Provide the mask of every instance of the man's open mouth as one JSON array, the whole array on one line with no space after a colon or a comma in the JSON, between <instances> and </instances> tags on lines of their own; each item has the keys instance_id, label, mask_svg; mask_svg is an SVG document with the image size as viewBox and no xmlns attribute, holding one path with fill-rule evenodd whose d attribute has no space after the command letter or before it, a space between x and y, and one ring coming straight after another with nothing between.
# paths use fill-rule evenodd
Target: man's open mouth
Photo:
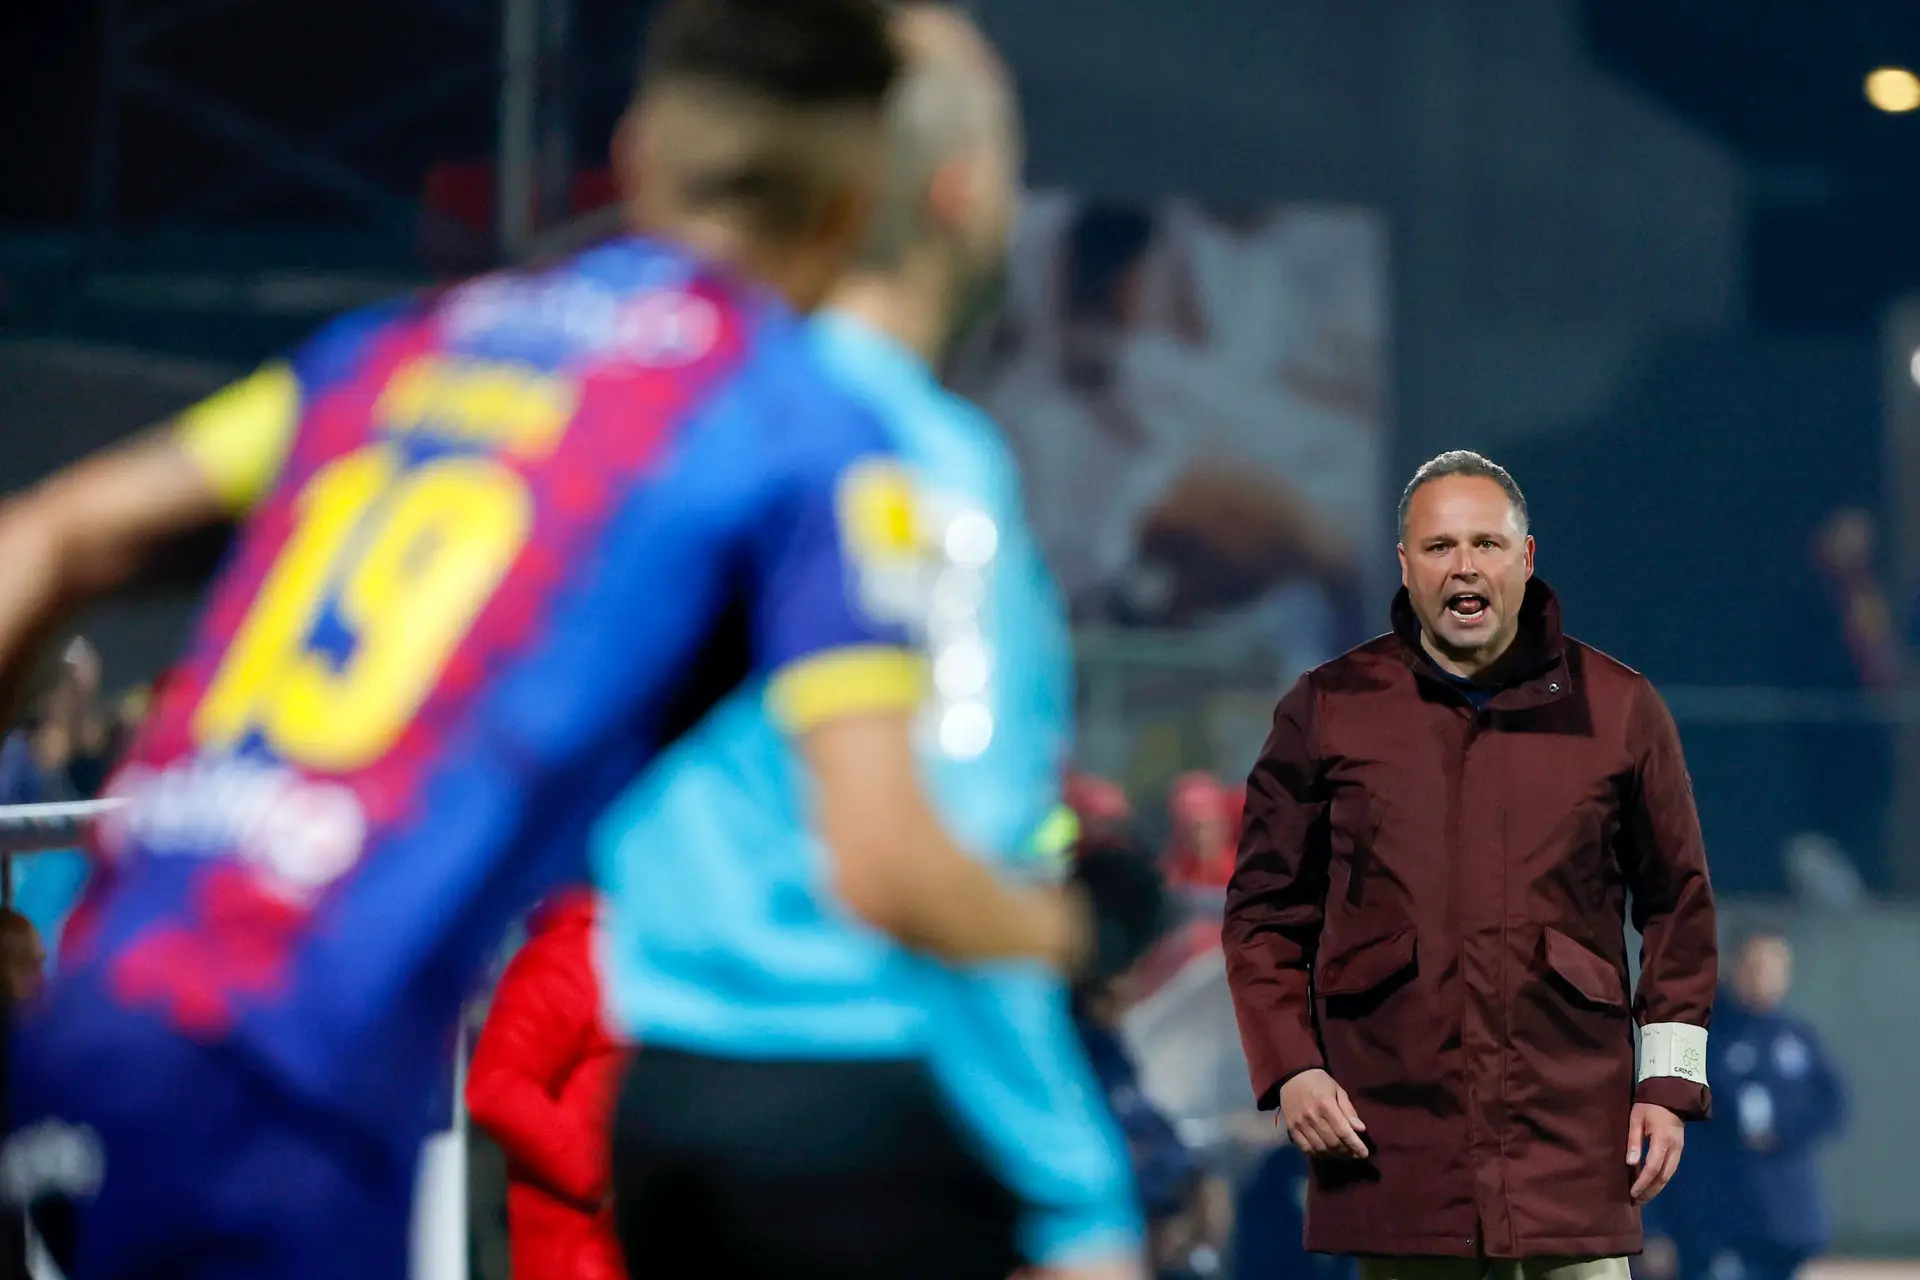
<instances>
[{"instance_id":1,"label":"man's open mouth","mask_svg":"<svg viewBox=\"0 0 1920 1280\"><path fill-rule=\"evenodd\" d=\"M1489 606L1488 600L1483 596L1473 593L1460 593L1448 597L1446 604L1447 610L1458 620L1465 622L1475 622L1484 616Z\"/></svg>"}]
</instances>

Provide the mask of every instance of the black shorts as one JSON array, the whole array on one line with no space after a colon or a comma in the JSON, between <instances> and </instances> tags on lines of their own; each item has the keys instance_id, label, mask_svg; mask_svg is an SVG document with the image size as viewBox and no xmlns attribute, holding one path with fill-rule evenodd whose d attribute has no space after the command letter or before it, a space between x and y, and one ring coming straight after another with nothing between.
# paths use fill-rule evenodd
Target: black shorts
<instances>
[{"instance_id":1,"label":"black shorts","mask_svg":"<svg viewBox=\"0 0 1920 1280\"><path fill-rule=\"evenodd\" d=\"M1014 1238L1021 1209L1016 1199L969 1150L946 1116L923 1067L911 1062L756 1062L718 1059L644 1048L633 1057L616 1114L614 1140L614 1193L621 1240L631 1275L684 1274L688 1265L705 1275L890 1280L1003 1280L1021 1265Z\"/></svg>"}]
</instances>

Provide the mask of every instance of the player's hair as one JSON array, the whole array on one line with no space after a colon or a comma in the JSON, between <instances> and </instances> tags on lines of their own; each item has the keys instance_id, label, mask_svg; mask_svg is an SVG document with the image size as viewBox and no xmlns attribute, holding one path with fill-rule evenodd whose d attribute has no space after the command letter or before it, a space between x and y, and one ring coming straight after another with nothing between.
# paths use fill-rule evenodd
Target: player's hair
<instances>
[{"instance_id":1,"label":"player's hair","mask_svg":"<svg viewBox=\"0 0 1920 1280\"><path fill-rule=\"evenodd\" d=\"M1471 477L1491 480L1501 488L1511 503L1517 524L1523 535L1529 528L1528 506L1523 492L1507 470L1483 455L1469 450L1452 450L1440 454L1420 466L1406 485L1399 501L1397 517L1400 538L1405 537L1411 503L1415 494L1424 486L1438 480L1451 477Z\"/></svg>"},{"instance_id":2,"label":"player's hair","mask_svg":"<svg viewBox=\"0 0 1920 1280\"><path fill-rule=\"evenodd\" d=\"M649 27L644 78L694 78L707 80L793 107L864 106L877 109L892 87L900 69L900 58L890 33L886 7L877 0L670 0Z\"/></svg>"},{"instance_id":3,"label":"player's hair","mask_svg":"<svg viewBox=\"0 0 1920 1280\"><path fill-rule=\"evenodd\" d=\"M763 232L786 235L804 228L868 148L901 62L880 0L670 0L648 30L640 93L666 120L659 133L672 145L676 202L689 211L738 210Z\"/></svg>"},{"instance_id":4,"label":"player's hair","mask_svg":"<svg viewBox=\"0 0 1920 1280\"><path fill-rule=\"evenodd\" d=\"M969 23L946 5L926 0L902 0L894 6L896 40L904 63L886 103L886 183L861 256L861 266L879 271L894 268L924 233L927 194L939 170L958 154L997 141L1013 146L1010 92L996 82L991 51Z\"/></svg>"}]
</instances>

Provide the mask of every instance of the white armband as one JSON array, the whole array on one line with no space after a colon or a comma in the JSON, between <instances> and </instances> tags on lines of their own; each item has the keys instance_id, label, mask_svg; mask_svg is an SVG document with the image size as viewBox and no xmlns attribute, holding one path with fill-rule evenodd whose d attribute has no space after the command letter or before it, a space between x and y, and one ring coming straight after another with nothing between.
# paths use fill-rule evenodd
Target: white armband
<instances>
[{"instance_id":1,"label":"white armband","mask_svg":"<svg viewBox=\"0 0 1920 1280\"><path fill-rule=\"evenodd\" d=\"M1662 1077L1675 1077L1704 1086L1707 1082L1706 1059L1708 1032L1706 1028L1684 1023L1657 1023L1641 1027L1638 1077L1639 1082Z\"/></svg>"}]
</instances>

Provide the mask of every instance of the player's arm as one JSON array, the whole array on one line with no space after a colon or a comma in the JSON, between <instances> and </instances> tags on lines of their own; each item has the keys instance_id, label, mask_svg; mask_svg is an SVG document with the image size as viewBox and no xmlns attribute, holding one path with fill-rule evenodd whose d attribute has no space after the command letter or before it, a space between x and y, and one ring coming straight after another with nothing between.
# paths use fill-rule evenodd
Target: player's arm
<instances>
[{"instance_id":1,"label":"player's arm","mask_svg":"<svg viewBox=\"0 0 1920 1280\"><path fill-rule=\"evenodd\" d=\"M1105 980L1130 968L1165 931L1165 888L1153 862L1126 849L1082 845L1067 888L1027 886L1005 881L952 840L925 795L914 767L912 713L869 715L853 713L824 720L802 736L802 751L813 772L822 834L831 851L842 900L867 922L913 948L955 963L1038 958L1068 976Z\"/></svg>"},{"instance_id":2,"label":"player's arm","mask_svg":"<svg viewBox=\"0 0 1920 1280\"><path fill-rule=\"evenodd\" d=\"M854 913L906 945L956 963L1013 958L1038 958L1065 972L1118 956L1138 941L1125 929L1092 929L1077 893L1005 882L951 839L922 789L916 766L913 724L926 689L923 658L907 638L912 604L887 600L886 579L913 559L913 493L904 473L874 455L855 460L825 458L803 466L761 541L758 640L761 663L770 673L771 710L797 743L813 778L816 817L843 901Z\"/></svg>"},{"instance_id":3,"label":"player's arm","mask_svg":"<svg viewBox=\"0 0 1920 1280\"><path fill-rule=\"evenodd\" d=\"M1066 975L1106 978L1128 970L1162 935L1167 925L1164 886L1153 862L1119 846L1081 845L1067 889L1011 884L955 843L931 806L915 768L912 710L877 714L851 712L821 720L802 736L802 750L815 778L820 828L833 857L841 898L863 919L909 946L955 963L1038 957Z\"/></svg>"},{"instance_id":4,"label":"player's arm","mask_svg":"<svg viewBox=\"0 0 1920 1280\"><path fill-rule=\"evenodd\" d=\"M963 852L945 831L921 787L915 766L911 706L827 715L805 728L798 738L815 782L820 832L832 856L841 900L862 919L908 946L956 963L1015 958L1038 958L1067 973L1082 968L1090 943L1084 917L1067 894L1048 888L1016 886L1000 879L987 865Z\"/></svg>"},{"instance_id":5,"label":"player's arm","mask_svg":"<svg viewBox=\"0 0 1920 1280\"><path fill-rule=\"evenodd\" d=\"M283 366L272 366L188 411L174 422L84 460L0 504L0 721L11 711L41 646L71 611L96 598L181 565L180 553L243 512L268 485L297 419L298 393L294 375Z\"/></svg>"}]
</instances>

